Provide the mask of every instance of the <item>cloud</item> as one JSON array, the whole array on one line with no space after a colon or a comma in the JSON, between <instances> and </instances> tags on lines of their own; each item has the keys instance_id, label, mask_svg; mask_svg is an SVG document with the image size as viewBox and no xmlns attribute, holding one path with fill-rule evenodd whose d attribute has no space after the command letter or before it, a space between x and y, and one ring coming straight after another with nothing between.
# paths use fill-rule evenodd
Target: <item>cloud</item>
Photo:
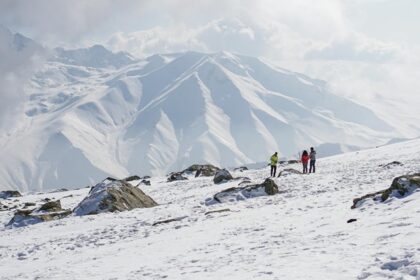
<instances>
[{"instance_id":1,"label":"cloud","mask_svg":"<svg viewBox=\"0 0 420 280\"><path fill-rule=\"evenodd\" d=\"M346 38L343 40L336 40L327 45L309 50L305 55L304 59L333 60L364 61L365 62L382 63L390 61L396 58L399 51L398 47L392 44L388 44L375 40L365 38L360 35Z\"/></svg>"},{"instance_id":2,"label":"cloud","mask_svg":"<svg viewBox=\"0 0 420 280\"><path fill-rule=\"evenodd\" d=\"M33 74L43 57L43 49L32 41L18 34L13 34L6 28L0 26L0 56L1 60L0 67L0 129L9 130L13 128L16 122L22 115L23 109L23 105L26 99L26 95L24 91L24 85Z\"/></svg>"}]
</instances>

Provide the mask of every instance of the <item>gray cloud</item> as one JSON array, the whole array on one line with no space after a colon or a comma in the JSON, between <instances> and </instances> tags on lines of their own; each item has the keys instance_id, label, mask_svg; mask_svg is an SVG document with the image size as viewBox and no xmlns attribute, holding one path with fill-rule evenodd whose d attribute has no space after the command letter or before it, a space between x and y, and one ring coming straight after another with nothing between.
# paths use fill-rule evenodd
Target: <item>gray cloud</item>
<instances>
[{"instance_id":1,"label":"gray cloud","mask_svg":"<svg viewBox=\"0 0 420 280\"><path fill-rule=\"evenodd\" d=\"M335 41L324 47L310 50L305 54L305 59L332 60L342 60L355 61L379 63L384 63L396 58L398 51L396 47L391 46L372 41L357 44L357 41L348 40L344 41Z\"/></svg>"},{"instance_id":2,"label":"gray cloud","mask_svg":"<svg viewBox=\"0 0 420 280\"><path fill-rule=\"evenodd\" d=\"M1 60L0 67L0 128L8 130L12 128L17 120L22 116L23 105L26 99L24 89L24 85L32 75L43 58L44 52L41 46L37 45L32 41L18 34L13 34L6 28L0 26L0 56Z\"/></svg>"}]
</instances>

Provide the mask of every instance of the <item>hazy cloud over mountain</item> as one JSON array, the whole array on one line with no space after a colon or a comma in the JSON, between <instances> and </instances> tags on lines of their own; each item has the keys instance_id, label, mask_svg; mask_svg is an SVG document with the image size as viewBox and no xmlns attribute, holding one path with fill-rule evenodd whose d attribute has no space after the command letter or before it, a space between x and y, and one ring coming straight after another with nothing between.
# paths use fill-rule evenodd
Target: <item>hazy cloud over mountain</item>
<instances>
[{"instance_id":1,"label":"hazy cloud over mountain","mask_svg":"<svg viewBox=\"0 0 420 280\"><path fill-rule=\"evenodd\" d=\"M32 1L6 0L0 2L0 23L50 46L77 47L101 43L115 51L127 51L139 57L155 54L191 50L210 52L225 50L241 54L264 57L287 68L329 81L336 91L376 107L375 97L380 96L393 99L396 95L411 99L418 106L417 98L413 98L420 85L415 77L419 74L420 40L416 28L420 23L415 11L420 9L420 2L413 0L396 1L392 0L319 0L315 2L307 0L265 0L261 1L241 0L216 1L212 0L195 1L191 0L176 1L172 0L144 1L125 0L57 1L37 0Z\"/></svg>"}]
</instances>

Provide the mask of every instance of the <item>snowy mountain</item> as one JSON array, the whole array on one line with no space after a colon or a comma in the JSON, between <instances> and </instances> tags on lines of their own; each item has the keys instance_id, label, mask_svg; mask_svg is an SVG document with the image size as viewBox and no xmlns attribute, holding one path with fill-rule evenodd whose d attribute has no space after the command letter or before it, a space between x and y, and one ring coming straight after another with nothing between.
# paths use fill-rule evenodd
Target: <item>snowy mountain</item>
<instances>
[{"instance_id":1,"label":"snowy mountain","mask_svg":"<svg viewBox=\"0 0 420 280\"><path fill-rule=\"evenodd\" d=\"M63 63L64 64L73 65L96 68L112 67L119 68L135 62L135 60L132 56L127 53L121 52L117 53L113 53L101 45L96 45L85 49L67 50L60 48L56 48L54 57L51 60Z\"/></svg>"},{"instance_id":2,"label":"snowy mountain","mask_svg":"<svg viewBox=\"0 0 420 280\"><path fill-rule=\"evenodd\" d=\"M213 183L212 177L199 177L189 176L189 180L167 183L165 177L151 177L151 186L141 185L141 189L158 203L156 207L135 209L130 211L83 216L70 215L60 220L45 222L18 228L0 227L0 278L7 279L239 279L418 279L420 263L419 188L403 197L395 195L383 202L368 199L355 209L351 209L354 198L390 187L395 177L420 172L420 139L373 149L318 160L317 173L308 175L293 174L273 179L281 192L277 194L208 205L206 201L222 190L237 187L243 180L236 180L218 185ZM31 194L0 200L0 223L6 225L13 216L15 209L32 209L48 201L60 200L63 209L73 209L89 195L89 187L76 190ZM234 177L248 177L252 183L262 183L270 172L268 167L262 169L231 172ZM300 164L286 166L300 169ZM400 164L388 164L397 160Z\"/></svg>"},{"instance_id":3,"label":"snowy mountain","mask_svg":"<svg viewBox=\"0 0 420 280\"><path fill-rule=\"evenodd\" d=\"M194 163L210 163L220 166L237 166L242 164L265 161L275 151L286 157L295 156L303 149L329 142L335 150L341 147L367 147L380 144L399 136L395 129L369 109L330 92L325 82L283 69L257 58L242 56L224 52L209 54L191 52L152 56L143 60L135 60L125 53L113 53L100 46L90 48L68 51L57 49L54 56L34 76L25 91L28 97L25 120L17 126L13 132L0 138L0 189L40 190L64 186L72 188L91 184L108 175L123 177L130 174L144 174L159 175L184 168Z\"/></svg>"}]
</instances>

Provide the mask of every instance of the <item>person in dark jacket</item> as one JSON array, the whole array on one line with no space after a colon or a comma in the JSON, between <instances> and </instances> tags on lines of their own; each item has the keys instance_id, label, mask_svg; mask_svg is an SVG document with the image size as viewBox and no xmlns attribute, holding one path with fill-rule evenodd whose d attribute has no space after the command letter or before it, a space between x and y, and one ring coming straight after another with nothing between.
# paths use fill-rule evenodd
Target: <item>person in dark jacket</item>
<instances>
[{"instance_id":1,"label":"person in dark jacket","mask_svg":"<svg viewBox=\"0 0 420 280\"><path fill-rule=\"evenodd\" d=\"M271 171L270 172L271 177L275 177L276 176L276 172L278 160L278 155L276 151L271 157L270 160Z\"/></svg>"},{"instance_id":2,"label":"person in dark jacket","mask_svg":"<svg viewBox=\"0 0 420 280\"><path fill-rule=\"evenodd\" d=\"M301 160L303 167L303 172L304 174L308 173L308 163L310 158L308 153L307 150L304 150L302 154Z\"/></svg>"},{"instance_id":3,"label":"person in dark jacket","mask_svg":"<svg viewBox=\"0 0 420 280\"><path fill-rule=\"evenodd\" d=\"M314 174L315 172L316 155L316 152L312 146L310 149L310 156L309 154L310 160L310 164L309 173L313 172Z\"/></svg>"}]
</instances>

